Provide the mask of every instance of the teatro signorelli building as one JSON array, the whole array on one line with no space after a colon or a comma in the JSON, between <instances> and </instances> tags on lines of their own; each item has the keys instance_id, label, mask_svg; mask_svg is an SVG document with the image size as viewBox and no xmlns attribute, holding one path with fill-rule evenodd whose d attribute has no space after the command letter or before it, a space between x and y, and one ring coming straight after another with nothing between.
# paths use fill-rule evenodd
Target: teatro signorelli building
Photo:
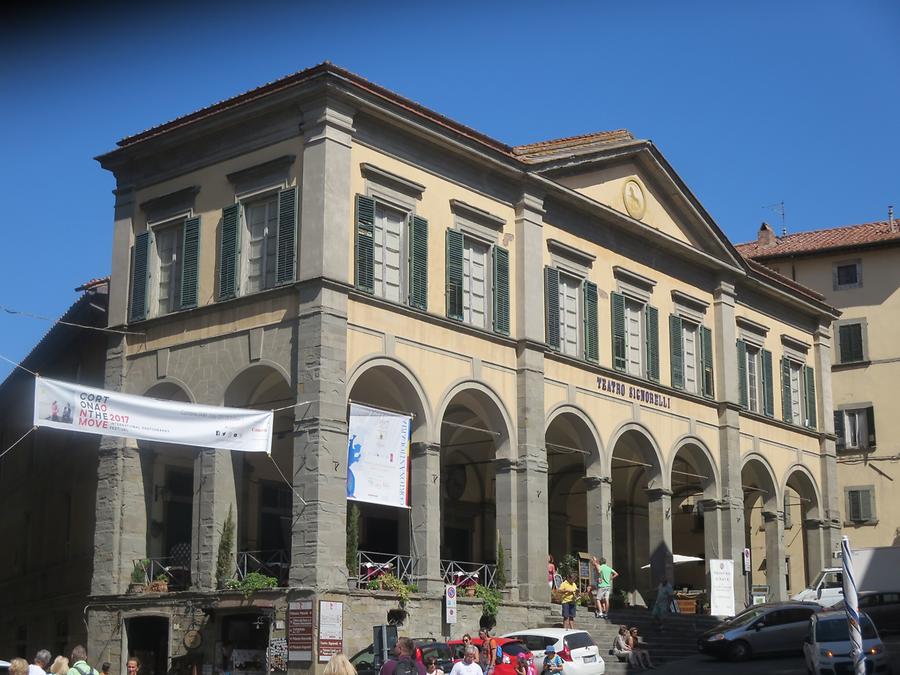
<instances>
[{"instance_id":1,"label":"teatro signorelli building","mask_svg":"<svg viewBox=\"0 0 900 675\"><path fill-rule=\"evenodd\" d=\"M92 648L114 661L135 647L135 624L159 633L168 659L189 654L181 640L188 629L204 632L211 662L220 644L237 642L259 607L214 601L218 545L229 508L235 515L235 575L258 569L279 579L270 629L284 629L283 602L308 597L372 604L365 576L382 565L419 589L410 613L419 633L440 635L440 600L446 583L467 575L504 592L509 627L528 622L528 607L548 602L547 557L582 551L606 557L619 572L617 589L645 594L665 575L679 588L706 589L707 563L673 565L673 554L735 561L734 594L741 608L751 583L776 600L803 587L830 558L840 539L831 389L831 323L839 314L814 292L742 257L654 144L619 130L511 147L331 64L321 64L130 137L97 159L116 179L108 326L137 333L108 341L105 388L177 401L277 410L272 456L104 439L100 445L90 622ZM411 414L410 509L360 503L351 511L346 498L348 404ZM169 575L169 594L126 596L136 560ZM369 643L372 622L344 613L345 652ZM358 546L347 552L347 513L357 517ZM750 548L750 580L741 575L744 548Z\"/></svg>"}]
</instances>

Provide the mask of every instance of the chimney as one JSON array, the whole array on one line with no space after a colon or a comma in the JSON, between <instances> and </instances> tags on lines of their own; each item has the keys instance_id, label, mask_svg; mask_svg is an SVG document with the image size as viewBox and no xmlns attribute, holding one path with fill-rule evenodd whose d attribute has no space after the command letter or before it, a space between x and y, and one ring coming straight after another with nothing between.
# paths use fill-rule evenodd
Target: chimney
<instances>
[{"instance_id":1,"label":"chimney","mask_svg":"<svg viewBox=\"0 0 900 675\"><path fill-rule=\"evenodd\" d=\"M763 222L758 232L757 243L760 248L768 247L777 244L777 238L773 230L769 224L765 222Z\"/></svg>"},{"instance_id":2,"label":"chimney","mask_svg":"<svg viewBox=\"0 0 900 675\"><path fill-rule=\"evenodd\" d=\"M888 208L889 222L890 232L896 232L896 224L894 218L893 206L889 204Z\"/></svg>"}]
</instances>

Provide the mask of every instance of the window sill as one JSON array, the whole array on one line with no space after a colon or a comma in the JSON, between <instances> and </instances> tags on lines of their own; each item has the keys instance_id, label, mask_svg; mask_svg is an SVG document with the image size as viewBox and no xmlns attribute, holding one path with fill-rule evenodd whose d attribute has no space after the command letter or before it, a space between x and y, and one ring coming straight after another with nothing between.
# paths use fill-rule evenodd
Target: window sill
<instances>
[{"instance_id":1,"label":"window sill","mask_svg":"<svg viewBox=\"0 0 900 675\"><path fill-rule=\"evenodd\" d=\"M836 363L832 364L832 372L837 371L854 369L859 368L865 368L871 365L871 360L864 360L862 361L857 361L842 363Z\"/></svg>"},{"instance_id":2,"label":"window sill","mask_svg":"<svg viewBox=\"0 0 900 675\"><path fill-rule=\"evenodd\" d=\"M859 521L843 521L843 527L851 527L856 528L868 526L874 526L878 525L879 521L877 520Z\"/></svg>"},{"instance_id":3,"label":"window sill","mask_svg":"<svg viewBox=\"0 0 900 675\"><path fill-rule=\"evenodd\" d=\"M755 413L741 407L740 412L741 417L746 417L746 418L774 425L783 429L802 433L816 437L818 437L825 432L817 429L786 422L782 420L759 413Z\"/></svg>"}]
</instances>

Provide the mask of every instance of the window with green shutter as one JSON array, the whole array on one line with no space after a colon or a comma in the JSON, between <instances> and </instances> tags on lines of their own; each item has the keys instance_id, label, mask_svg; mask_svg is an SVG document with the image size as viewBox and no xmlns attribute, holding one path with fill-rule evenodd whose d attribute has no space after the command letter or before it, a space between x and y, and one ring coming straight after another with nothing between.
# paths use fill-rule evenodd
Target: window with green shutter
<instances>
[{"instance_id":1,"label":"window with green shutter","mask_svg":"<svg viewBox=\"0 0 900 675\"><path fill-rule=\"evenodd\" d=\"M761 361L761 371L763 402L763 413L767 416L774 417L774 394L772 354L769 350L760 349Z\"/></svg>"},{"instance_id":2,"label":"window with green shutter","mask_svg":"<svg viewBox=\"0 0 900 675\"><path fill-rule=\"evenodd\" d=\"M782 405L783 421L790 423L794 420L794 411L792 403L792 395L791 370L790 363L787 358L781 357L781 379Z\"/></svg>"},{"instance_id":3,"label":"window with green shutter","mask_svg":"<svg viewBox=\"0 0 900 675\"><path fill-rule=\"evenodd\" d=\"M837 410L833 412L834 427L836 438L836 449L840 451L846 448L845 416L844 410Z\"/></svg>"},{"instance_id":4,"label":"window with green shutter","mask_svg":"<svg viewBox=\"0 0 900 675\"><path fill-rule=\"evenodd\" d=\"M714 357L712 343L712 333L710 329L704 326L700 326L701 359L702 377L702 396L709 398L714 398L715 394L715 385L713 365Z\"/></svg>"},{"instance_id":5,"label":"window with green shutter","mask_svg":"<svg viewBox=\"0 0 900 675\"><path fill-rule=\"evenodd\" d=\"M849 363L864 361L863 335L863 328L861 323L840 324L838 332L839 352L840 363Z\"/></svg>"},{"instance_id":6,"label":"window with green shutter","mask_svg":"<svg viewBox=\"0 0 900 675\"><path fill-rule=\"evenodd\" d=\"M658 309L650 305L645 305L645 314L646 346L647 369L646 374L649 380L659 381L659 341L658 318Z\"/></svg>"},{"instance_id":7,"label":"window with green shutter","mask_svg":"<svg viewBox=\"0 0 900 675\"><path fill-rule=\"evenodd\" d=\"M278 215L276 253L276 286L291 283L295 280L295 270L297 231L297 187L290 187L280 191L278 195Z\"/></svg>"},{"instance_id":8,"label":"window with green shutter","mask_svg":"<svg viewBox=\"0 0 900 675\"><path fill-rule=\"evenodd\" d=\"M493 272L492 276L493 286L493 327L495 332L505 335L509 335L510 329L510 298L509 275L509 254L508 250L498 245L492 245Z\"/></svg>"},{"instance_id":9,"label":"window with green shutter","mask_svg":"<svg viewBox=\"0 0 900 675\"><path fill-rule=\"evenodd\" d=\"M613 366L615 370L625 371L627 366L626 345L625 308L625 299L623 294L616 292L610 293L611 305L611 330L612 344Z\"/></svg>"},{"instance_id":10,"label":"window with green shutter","mask_svg":"<svg viewBox=\"0 0 900 675\"><path fill-rule=\"evenodd\" d=\"M815 380L815 373L813 367L804 366L803 370L805 386L804 391L804 400L806 409L805 422L805 426L814 429L817 427L817 406Z\"/></svg>"},{"instance_id":11,"label":"window with green shutter","mask_svg":"<svg viewBox=\"0 0 900 675\"><path fill-rule=\"evenodd\" d=\"M742 408L748 409L749 405L747 369L747 352L746 343L739 338L736 342L739 391L739 403Z\"/></svg>"},{"instance_id":12,"label":"window with green shutter","mask_svg":"<svg viewBox=\"0 0 900 675\"><path fill-rule=\"evenodd\" d=\"M355 252L356 256L355 273L355 286L360 290L370 293L374 293L374 229L375 203L374 199L357 193L355 208Z\"/></svg>"},{"instance_id":13,"label":"window with green shutter","mask_svg":"<svg viewBox=\"0 0 900 675\"><path fill-rule=\"evenodd\" d=\"M559 311L560 313L559 300L559 272L556 268L547 266L544 270L545 282L545 313L546 341L549 347L556 350L560 350Z\"/></svg>"},{"instance_id":14,"label":"window with green shutter","mask_svg":"<svg viewBox=\"0 0 900 675\"><path fill-rule=\"evenodd\" d=\"M219 300L225 300L235 297L238 291L239 256L240 252L239 244L240 238L240 204L233 204L223 209L220 244Z\"/></svg>"},{"instance_id":15,"label":"window with green shutter","mask_svg":"<svg viewBox=\"0 0 900 675\"><path fill-rule=\"evenodd\" d=\"M408 269L409 283L409 305L420 310L427 310L428 268L428 221L420 216L410 214L408 220L409 242L409 265Z\"/></svg>"},{"instance_id":16,"label":"window with green shutter","mask_svg":"<svg viewBox=\"0 0 900 675\"><path fill-rule=\"evenodd\" d=\"M868 446L871 449L876 447L876 432L874 412L874 408L870 406L865 409Z\"/></svg>"},{"instance_id":17,"label":"window with green shutter","mask_svg":"<svg viewBox=\"0 0 900 675\"><path fill-rule=\"evenodd\" d=\"M684 389L684 369L682 335L683 322L681 317L671 313L669 318L670 330L670 358L671 384L673 388L680 389Z\"/></svg>"},{"instance_id":18,"label":"window with green shutter","mask_svg":"<svg viewBox=\"0 0 900 675\"><path fill-rule=\"evenodd\" d=\"M584 359L594 362L597 362L599 358L598 331L598 290L596 284L588 280L584 280L582 289L584 302L584 310L583 314L584 318L583 332L584 338Z\"/></svg>"},{"instance_id":19,"label":"window with green shutter","mask_svg":"<svg viewBox=\"0 0 900 675\"><path fill-rule=\"evenodd\" d=\"M150 233L146 231L135 236L135 240L132 251L132 277L131 302L129 316L129 321L139 321L146 318L147 308L147 293L149 281L149 267Z\"/></svg>"},{"instance_id":20,"label":"window with green shutter","mask_svg":"<svg viewBox=\"0 0 900 675\"><path fill-rule=\"evenodd\" d=\"M874 494L874 487L870 486L864 487L854 487L846 488L846 492L847 500L846 505L847 519L852 522L861 523L875 521Z\"/></svg>"},{"instance_id":21,"label":"window with green shutter","mask_svg":"<svg viewBox=\"0 0 900 675\"><path fill-rule=\"evenodd\" d=\"M180 309L196 308L198 300L198 280L200 225L200 216L195 216L184 221L183 230L181 285L180 302Z\"/></svg>"},{"instance_id":22,"label":"window with green shutter","mask_svg":"<svg viewBox=\"0 0 900 675\"><path fill-rule=\"evenodd\" d=\"M463 320L463 234L456 230L447 229L446 234L446 310L448 318Z\"/></svg>"}]
</instances>

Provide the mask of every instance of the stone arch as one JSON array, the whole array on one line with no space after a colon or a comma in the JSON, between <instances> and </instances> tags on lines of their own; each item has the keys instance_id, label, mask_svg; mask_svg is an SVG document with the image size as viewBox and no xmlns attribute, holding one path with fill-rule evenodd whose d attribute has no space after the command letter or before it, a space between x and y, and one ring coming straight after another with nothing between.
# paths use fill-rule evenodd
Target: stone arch
<instances>
[{"instance_id":1,"label":"stone arch","mask_svg":"<svg viewBox=\"0 0 900 675\"><path fill-rule=\"evenodd\" d=\"M690 435L684 435L675 441L670 461L666 469L669 476L670 486L675 482L672 476L676 460L683 451L687 453L691 461L695 466L699 464L697 468L706 471L708 476L707 480L703 481L703 499L718 499L721 489L720 477L717 464L706 444L696 436Z\"/></svg>"},{"instance_id":2,"label":"stone arch","mask_svg":"<svg viewBox=\"0 0 900 675\"><path fill-rule=\"evenodd\" d=\"M821 519L822 507L821 495L816 481L810 470L804 464L794 463L785 473L784 479L781 485L781 494L785 494L786 489L790 487L800 494L802 498L809 500L808 505L804 507L804 518Z\"/></svg>"},{"instance_id":3,"label":"stone arch","mask_svg":"<svg viewBox=\"0 0 900 675\"><path fill-rule=\"evenodd\" d=\"M347 380L347 392L348 400L354 400L354 389L361 381L367 389L377 389L378 393L370 391L358 394L361 403L377 404L376 398L384 400L383 405L400 411L413 413L411 438L413 442L424 442L435 443L439 441L439 435L435 435L431 406L426 393L419 380L410 368L400 360L395 358L380 355L366 358L354 365Z\"/></svg>"},{"instance_id":4,"label":"stone arch","mask_svg":"<svg viewBox=\"0 0 900 675\"><path fill-rule=\"evenodd\" d=\"M190 403L195 403L196 400L188 386L183 382L175 378L167 377L165 380L155 383L149 387L142 395L146 397Z\"/></svg>"},{"instance_id":5,"label":"stone arch","mask_svg":"<svg viewBox=\"0 0 900 675\"><path fill-rule=\"evenodd\" d=\"M651 431L641 423L633 421L622 423L611 435L608 446L606 474L611 476L613 456L619 442L631 436L639 441L636 448L643 461L651 465L653 471L652 482L659 483L653 487L668 487L668 482L664 469L665 465L659 444Z\"/></svg>"},{"instance_id":6,"label":"stone arch","mask_svg":"<svg viewBox=\"0 0 900 675\"><path fill-rule=\"evenodd\" d=\"M562 403L551 409L547 416L545 427L545 438L553 423L563 415L571 415L580 422L573 430L584 448L588 450L589 454L586 459L585 464L587 475L600 477L607 466L604 449L599 432L591 419L584 410L577 406L567 403Z\"/></svg>"},{"instance_id":7,"label":"stone arch","mask_svg":"<svg viewBox=\"0 0 900 675\"><path fill-rule=\"evenodd\" d=\"M749 485L745 480L745 476L756 480L761 483L760 487L765 493L764 504L767 509L778 510L782 492L779 487L779 482L775 477L775 473L767 459L758 453L750 453L744 457L741 467L742 483L745 489Z\"/></svg>"},{"instance_id":8,"label":"stone arch","mask_svg":"<svg viewBox=\"0 0 900 675\"><path fill-rule=\"evenodd\" d=\"M222 394L222 401L225 406L265 405L268 401L264 394L271 393L273 389L280 389L281 399L272 399L272 403L281 403L287 406L296 396L291 386L292 379L285 369L278 363L267 360L259 360L240 369L230 380Z\"/></svg>"},{"instance_id":9,"label":"stone arch","mask_svg":"<svg viewBox=\"0 0 900 675\"><path fill-rule=\"evenodd\" d=\"M474 412L490 423L492 428L498 429L501 435L501 440L497 445L497 456L509 458L516 454L516 439L515 426L501 398L489 385L473 380L460 380L450 385L441 397L437 413L434 417L436 428L436 436L440 437L440 427L447 413L448 408L459 396L463 396L467 402L471 402L475 407Z\"/></svg>"},{"instance_id":10,"label":"stone arch","mask_svg":"<svg viewBox=\"0 0 900 675\"><path fill-rule=\"evenodd\" d=\"M789 562L788 577L791 581L790 591L796 591L800 586L807 587L826 563L826 554L822 532L822 505L820 491L813 475L807 467L799 463L795 463L786 471L781 489L784 496L785 547ZM798 554L802 556L802 563L796 561Z\"/></svg>"}]
</instances>

